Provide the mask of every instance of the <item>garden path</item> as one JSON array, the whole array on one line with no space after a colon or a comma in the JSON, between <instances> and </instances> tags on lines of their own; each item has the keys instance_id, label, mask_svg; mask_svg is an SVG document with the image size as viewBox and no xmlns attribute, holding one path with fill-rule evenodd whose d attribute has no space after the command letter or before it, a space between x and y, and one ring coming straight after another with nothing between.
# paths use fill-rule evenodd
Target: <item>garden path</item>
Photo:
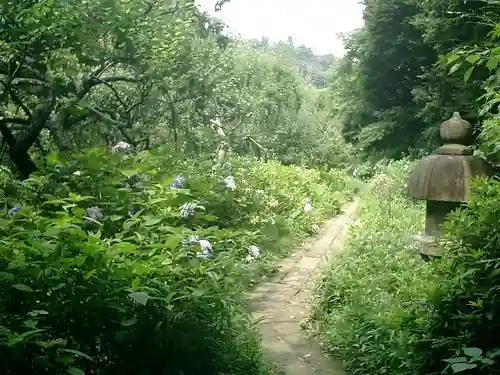
<instances>
[{"instance_id":1,"label":"garden path","mask_svg":"<svg viewBox=\"0 0 500 375\"><path fill-rule=\"evenodd\" d=\"M302 327L302 321L309 315L310 298L314 281L319 277L322 265L327 261L328 254L341 248L350 221L356 213L358 199L343 207L343 213L329 220L324 227L320 234L296 250L279 264L279 272L268 281L261 282L250 294L250 304L252 315L257 321L262 335L264 352L267 358L275 363L279 372L288 375L345 375L342 365L322 353L318 343L313 340Z\"/></svg>"}]
</instances>

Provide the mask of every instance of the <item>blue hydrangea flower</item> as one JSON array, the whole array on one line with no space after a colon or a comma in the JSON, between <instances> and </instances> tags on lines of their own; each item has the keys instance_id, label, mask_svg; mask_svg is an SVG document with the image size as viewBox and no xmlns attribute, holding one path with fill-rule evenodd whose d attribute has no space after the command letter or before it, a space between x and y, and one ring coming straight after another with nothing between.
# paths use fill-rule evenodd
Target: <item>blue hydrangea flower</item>
<instances>
[{"instance_id":1,"label":"blue hydrangea flower","mask_svg":"<svg viewBox=\"0 0 500 375\"><path fill-rule=\"evenodd\" d=\"M185 246L189 245L198 244L200 239L199 240L199 236L195 235L190 235L188 238L183 240L182 243Z\"/></svg>"},{"instance_id":2,"label":"blue hydrangea flower","mask_svg":"<svg viewBox=\"0 0 500 375\"><path fill-rule=\"evenodd\" d=\"M207 259L211 258L213 255L213 249L211 244L208 240L202 239L200 239L200 237L196 235L190 235L190 236L182 241L182 245L184 246L195 245L199 245L201 249L201 251L196 254L198 258Z\"/></svg>"},{"instance_id":3,"label":"blue hydrangea flower","mask_svg":"<svg viewBox=\"0 0 500 375\"><path fill-rule=\"evenodd\" d=\"M131 151L132 151L132 146L125 142L121 141L111 148L112 152L116 153L118 152L123 153L127 153Z\"/></svg>"},{"instance_id":4,"label":"blue hydrangea flower","mask_svg":"<svg viewBox=\"0 0 500 375\"><path fill-rule=\"evenodd\" d=\"M88 208L85 213L85 216L96 221L100 221L100 220L104 219L104 215L99 207L95 206Z\"/></svg>"},{"instance_id":5,"label":"blue hydrangea flower","mask_svg":"<svg viewBox=\"0 0 500 375\"><path fill-rule=\"evenodd\" d=\"M236 189L236 185L235 182L234 177L230 175L231 176L227 176L224 180L224 183L228 189L234 190Z\"/></svg>"},{"instance_id":6,"label":"blue hydrangea flower","mask_svg":"<svg viewBox=\"0 0 500 375\"><path fill-rule=\"evenodd\" d=\"M127 216L130 217L131 217L137 213L140 209L137 207L133 207L128 211Z\"/></svg>"},{"instance_id":7,"label":"blue hydrangea flower","mask_svg":"<svg viewBox=\"0 0 500 375\"><path fill-rule=\"evenodd\" d=\"M253 245L252 245L248 247L249 253L252 257L257 258L260 256L260 250L257 246Z\"/></svg>"},{"instance_id":8,"label":"blue hydrangea flower","mask_svg":"<svg viewBox=\"0 0 500 375\"><path fill-rule=\"evenodd\" d=\"M260 250L257 246L253 245L252 245L248 247L248 254L246 258L246 261L249 262L256 260L260 255Z\"/></svg>"},{"instance_id":9,"label":"blue hydrangea flower","mask_svg":"<svg viewBox=\"0 0 500 375\"><path fill-rule=\"evenodd\" d=\"M197 209L197 204L193 202L189 202L191 203L186 203L181 206L180 213L181 218L187 218L190 216L194 215L195 211L196 207Z\"/></svg>"},{"instance_id":10,"label":"blue hydrangea flower","mask_svg":"<svg viewBox=\"0 0 500 375\"><path fill-rule=\"evenodd\" d=\"M213 251L211 243L207 240L199 240L198 242L201 248L202 252L197 254L197 256L200 258L207 259L212 257L213 255Z\"/></svg>"},{"instance_id":11,"label":"blue hydrangea flower","mask_svg":"<svg viewBox=\"0 0 500 375\"><path fill-rule=\"evenodd\" d=\"M10 218L14 216L17 212L21 210L21 208L19 207L15 207L11 209L10 209L7 214L8 217Z\"/></svg>"},{"instance_id":12,"label":"blue hydrangea flower","mask_svg":"<svg viewBox=\"0 0 500 375\"><path fill-rule=\"evenodd\" d=\"M173 182L168 184L168 187L172 189L180 189L184 187L186 182L185 178L179 175L180 176L176 176Z\"/></svg>"}]
</instances>

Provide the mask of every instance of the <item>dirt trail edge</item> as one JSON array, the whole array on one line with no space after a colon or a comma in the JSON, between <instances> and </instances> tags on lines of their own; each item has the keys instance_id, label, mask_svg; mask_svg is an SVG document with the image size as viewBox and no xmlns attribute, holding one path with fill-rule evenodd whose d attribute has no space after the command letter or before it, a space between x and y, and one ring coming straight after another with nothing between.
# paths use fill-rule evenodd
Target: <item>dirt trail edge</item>
<instances>
[{"instance_id":1,"label":"dirt trail edge","mask_svg":"<svg viewBox=\"0 0 500 375\"><path fill-rule=\"evenodd\" d=\"M301 327L301 321L309 315L309 299L311 295L314 281L319 275L328 254L341 247L348 228L349 221L354 217L358 203L358 199L343 206L343 213L329 220L324 227L322 232L314 239L296 250L279 264L279 271L277 275L268 281L262 282L249 294L251 311L254 318L258 323L262 336L264 353L269 360L275 363L279 371L288 375L302 375L317 374L340 375L345 374L341 364L325 356L321 351L318 343L311 339Z\"/></svg>"}]
</instances>

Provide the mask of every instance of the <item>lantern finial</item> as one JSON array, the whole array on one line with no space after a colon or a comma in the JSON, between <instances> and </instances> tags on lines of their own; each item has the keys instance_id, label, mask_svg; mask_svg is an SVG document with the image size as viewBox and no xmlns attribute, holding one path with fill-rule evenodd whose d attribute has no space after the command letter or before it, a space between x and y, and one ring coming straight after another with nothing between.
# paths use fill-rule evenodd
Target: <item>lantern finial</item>
<instances>
[{"instance_id":1,"label":"lantern finial","mask_svg":"<svg viewBox=\"0 0 500 375\"><path fill-rule=\"evenodd\" d=\"M472 128L471 124L460 116L459 112L454 112L450 118L442 123L440 127L440 136L444 144L450 144L469 145L471 144Z\"/></svg>"}]
</instances>

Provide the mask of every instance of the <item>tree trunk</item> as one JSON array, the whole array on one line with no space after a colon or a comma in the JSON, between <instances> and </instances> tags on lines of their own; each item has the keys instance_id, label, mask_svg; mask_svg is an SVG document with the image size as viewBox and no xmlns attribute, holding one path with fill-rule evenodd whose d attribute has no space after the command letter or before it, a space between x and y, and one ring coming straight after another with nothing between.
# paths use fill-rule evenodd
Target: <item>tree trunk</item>
<instances>
[{"instance_id":1,"label":"tree trunk","mask_svg":"<svg viewBox=\"0 0 500 375\"><path fill-rule=\"evenodd\" d=\"M15 147L9 151L9 155L11 160L14 164L23 179L28 179L31 174L37 170L37 167L27 152L17 151Z\"/></svg>"}]
</instances>

